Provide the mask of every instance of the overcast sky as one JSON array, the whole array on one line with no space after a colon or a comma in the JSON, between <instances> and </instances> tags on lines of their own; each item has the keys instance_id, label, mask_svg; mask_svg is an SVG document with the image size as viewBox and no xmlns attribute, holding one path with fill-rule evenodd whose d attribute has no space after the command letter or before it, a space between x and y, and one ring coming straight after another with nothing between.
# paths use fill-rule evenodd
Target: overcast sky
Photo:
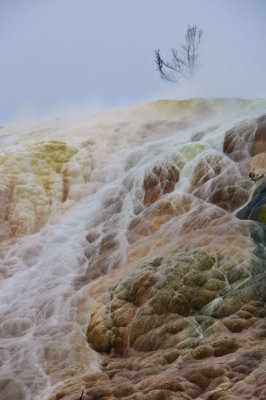
<instances>
[{"instance_id":1,"label":"overcast sky","mask_svg":"<svg viewBox=\"0 0 266 400\"><path fill-rule=\"evenodd\" d=\"M266 0L0 0L0 122L4 122L24 113L48 113L54 110L86 108L91 109L115 107L171 96L181 97L212 96L266 97ZM167 85L160 80L154 64L154 50L159 48L166 59L171 47L177 47L182 44L186 29L188 23L196 24L204 30L200 51L200 66L196 80L193 84L185 84L178 86Z\"/></svg>"}]
</instances>

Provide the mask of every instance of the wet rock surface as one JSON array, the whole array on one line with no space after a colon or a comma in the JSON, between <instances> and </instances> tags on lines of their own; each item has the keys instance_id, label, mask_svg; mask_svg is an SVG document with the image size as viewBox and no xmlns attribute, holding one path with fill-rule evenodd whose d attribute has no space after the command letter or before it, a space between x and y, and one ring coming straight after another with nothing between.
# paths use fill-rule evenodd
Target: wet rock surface
<instances>
[{"instance_id":1,"label":"wet rock surface","mask_svg":"<svg viewBox=\"0 0 266 400\"><path fill-rule=\"evenodd\" d=\"M266 336L266 249L265 244L266 100L216 99L192 99L183 101L166 100L122 110L108 111L95 115L77 115L2 127L0 134L0 284L0 398L4 400L54 400L131 399L266 400L265 340Z\"/></svg>"},{"instance_id":2,"label":"wet rock surface","mask_svg":"<svg viewBox=\"0 0 266 400\"><path fill-rule=\"evenodd\" d=\"M266 333L266 275L264 261L255 255L244 261L236 258L229 260L217 253L198 250L192 251L179 251L168 257L155 259L132 270L124 270L123 276L100 280L91 288L91 295L95 302L95 306L87 332L88 341L93 348L102 355L102 372L84 377L77 385L72 383L69 388L57 393L53 399L75 399L84 390L83 399L210 399L264 399L266 389L265 372L265 353L264 344Z\"/></svg>"},{"instance_id":3,"label":"wet rock surface","mask_svg":"<svg viewBox=\"0 0 266 400\"><path fill-rule=\"evenodd\" d=\"M228 211L234 211L249 200L249 190L252 185L248 177L242 174L238 165L234 161L230 160L224 155L214 151L207 154L203 154L194 168L194 173L190 189L193 195L218 206Z\"/></svg>"},{"instance_id":4,"label":"wet rock surface","mask_svg":"<svg viewBox=\"0 0 266 400\"><path fill-rule=\"evenodd\" d=\"M173 191L175 185L179 179L179 170L175 164L167 164L154 166L150 172L147 172L144 178L144 188L145 192L144 199L144 203L146 206L151 204L158 200L161 195L168 193Z\"/></svg>"},{"instance_id":5,"label":"wet rock surface","mask_svg":"<svg viewBox=\"0 0 266 400\"><path fill-rule=\"evenodd\" d=\"M130 400L193 399L211 400L266 399L266 364L265 360L266 316L266 255L265 251L266 225L266 191L265 170L266 114L251 121L241 123L225 133L222 153L215 150L205 151L205 146L183 147L182 153L188 161L195 159L192 169L192 177L187 194L174 192L182 173L183 164L166 163L154 166L145 174L143 184L143 204L129 222L127 236L129 245L128 256L129 265L95 281L90 290L90 295L94 305L86 333L89 345L100 355L101 363L99 372L70 380L49 399L113 400L118 399ZM166 248L170 242L175 243L175 249L170 247L155 258L150 257L151 249ZM110 237L104 244L112 252L114 238ZM201 134L194 134L194 141L201 139ZM179 236L179 242L174 242L173 235Z\"/></svg>"},{"instance_id":6,"label":"wet rock surface","mask_svg":"<svg viewBox=\"0 0 266 400\"><path fill-rule=\"evenodd\" d=\"M225 154L235 161L239 161L250 156L254 156L258 154L266 151L266 114L265 114L252 121L246 122L245 121L239 124L235 127L227 132L226 131L225 138L223 148Z\"/></svg>"},{"instance_id":7,"label":"wet rock surface","mask_svg":"<svg viewBox=\"0 0 266 400\"><path fill-rule=\"evenodd\" d=\"M259 178L256 183L255 189L253 193L252 197L248 204L243 208L236 214L239 219L243 219L252 220L256 222L256 224L253 228L252 233L254 240L258 242L262 242L266 245L266 178L263 173Z\"/></svg>"}]
</instances>

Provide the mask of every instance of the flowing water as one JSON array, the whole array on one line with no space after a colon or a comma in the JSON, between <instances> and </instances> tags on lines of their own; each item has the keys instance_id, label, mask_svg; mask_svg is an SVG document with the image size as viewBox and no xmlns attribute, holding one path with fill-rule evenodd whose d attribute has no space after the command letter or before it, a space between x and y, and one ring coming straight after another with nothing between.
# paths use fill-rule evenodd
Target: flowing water
<instances>
[{"instance_id":1,"label":"flowing water","mask_svg":"<svg viewBox=\"0 0 266 400\"><path fill-rule=\"evenodd\" d=\"M131 263L137 263L168 252L182 245L189 235L200 231L193 240L198 242L205 234L214 235L212 220L219 218L221 229L233 230L234 212L248 201L252 188L248 175L248 149L241 147L242 156L237 160L224 154L224 135L234 127L237 132L256 131L256 117L266 112L266 102L261 100L196 100L186 101L163 101L120 111L112 111L90 116L80 116L5 126L0 131L1 154L0 160L0 400L46 399L57 384L99 369L97 353L90 348L86 340L86 329L93 306L88 293L92 281L113 270Z\"/></svg>"}]
</instances>

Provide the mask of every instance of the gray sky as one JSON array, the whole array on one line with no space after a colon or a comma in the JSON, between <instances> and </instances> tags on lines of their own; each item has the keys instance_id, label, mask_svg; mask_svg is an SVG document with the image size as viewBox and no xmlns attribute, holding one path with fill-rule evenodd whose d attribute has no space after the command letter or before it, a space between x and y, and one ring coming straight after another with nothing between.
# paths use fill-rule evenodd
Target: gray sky
<instances>
[{"instance_id":1,"label":"gray sky","mask_svg":"<svg viewBox=\"0 0 266 400\"><path fill-rule=\"evenodd\" d=\"M126 105L164 97L228 96L251 97L266 97L266 0L0 0L0 123L18 116L34 113L46 113L85 107L92 110ZM154 58L154 50L160 48L163 56L167 57L171 48L182 44L188 22L200 26L204 31L200 51L200 68L195 82L178 86L163 83L155 69Z\"/></svg>"}]
</instances>

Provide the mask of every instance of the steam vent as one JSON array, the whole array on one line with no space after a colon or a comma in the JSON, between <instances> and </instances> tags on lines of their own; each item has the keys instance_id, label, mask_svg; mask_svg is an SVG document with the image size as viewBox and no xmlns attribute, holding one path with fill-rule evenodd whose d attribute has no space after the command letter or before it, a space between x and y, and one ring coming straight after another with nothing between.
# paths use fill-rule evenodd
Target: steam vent
<instances>
[{"instance_id":1,"label":"steam vent","mask_svg":"<svg viewBox=\"0 0 266 400\"><path fill-rule=\"evenodd\" d=\"M193 99L183 101L165 100L117 111L110 111L90 116L82 115L0 127L0 400L7 400L225 400L266 400L266 105L265 100L217 99Z\"/></svg>"}]
</instances>

